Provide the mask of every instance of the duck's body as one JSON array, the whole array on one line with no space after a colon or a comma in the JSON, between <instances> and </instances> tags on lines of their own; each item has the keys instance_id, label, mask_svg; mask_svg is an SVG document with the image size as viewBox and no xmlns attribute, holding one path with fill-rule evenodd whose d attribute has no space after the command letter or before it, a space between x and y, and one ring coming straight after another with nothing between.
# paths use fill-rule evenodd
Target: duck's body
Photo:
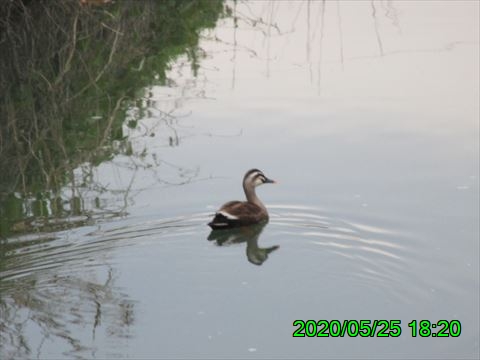
<instances>
[{"instance_id":1,"label":"duck's body","mask_svg":"<svg viewBox=\"0 0 480 360\"><path fill-rule=\"evenodd\" d=\"M246 202L236 201L231 201L224 204L216 213L212 221L208 225L213 229L226 229L255 224L268 220L268 213L266 208L257 196L255 191L255 187L265 183L274 183L275 181L268 179L259 169L250 169L245 175L243 181L243 186L247 200Z\"/></svg>"},{"instance_id":2,"label":"duck's body","mask_svg":"<svg viewBox=\"0 0 480 360\"><path fill-rule=\"evenodd\" d=\"M252 203L237 201L230 201L222 206L216 213L214 218L208 225L213 229L230 228L248 225L255 224L268 220L268 213L265 208L262 208Z\"/></svg>"}]
</instances>

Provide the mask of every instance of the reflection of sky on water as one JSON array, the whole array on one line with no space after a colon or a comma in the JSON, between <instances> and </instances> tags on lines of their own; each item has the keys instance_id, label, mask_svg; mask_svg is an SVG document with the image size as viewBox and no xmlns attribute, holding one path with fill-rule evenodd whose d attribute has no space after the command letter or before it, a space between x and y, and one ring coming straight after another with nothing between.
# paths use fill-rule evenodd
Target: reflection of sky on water
<instances>
[{"instance_id":1,"label":"reflection of sky on water","mask_svg":"<svg viewBox=\"0 0 480 360\"><path fill-rule=\"evenodd\" d=\"M426 162L438 154L427 154L432 147L420 134L446 143L440 155L471 162L471 155L478 146L475 136L479 125L474 121L478 116L478 34L473 30L478 24L473 2L460 6L425 6L405 4L377 4L376 22L382 41L383 56L379 56L370 2L354 6L340 2L343 51L343 67L340 61L339 48L338 9L335 3L327 3L321 49L323 59L319 62L319 23L310 23L310 37L307 37L307 3L292 3L274 6L275 22L282 31L281 35L272 30L270 39L265 38L267 26L258 25L255 29L240 22L236 33L237 50L233 62L232 28L228 26L214 30L206 38L219 38L224 41L205 41L202 47L213 54L203 61L199 78L192 82L189 76L177 78L179 72L189 74L188 65L171 71L180 87L176 95L169 90L170 100L165 103L165 90L153 87L151 95L156 108L169 113L180 103L179 115L194 113L179 120L176 129L182 146L202 146L202 152L197 155L160 146L162 158L192 168L200 167L205 174L216 173L220 148L223 154L244 154L228 169L229 163L222 163L223 175L249 167L253 157L259 163L271 167L273 151L289 163L300 157L329 163L329 159L316 158L336 144L336 155L352 146L373 147L373 139L392 147L392 155L399 153L404 157L420 159L426 150ZM173 133L153 119L148 126L161 138L163 132L169 134L160 142L166 145ZM267 15L272 10L268 6L253 3L251 11ZM322 2L312 2L310 12L312 18L321 11ZM279 147L296 148L295 157L287 159ZM159 146L158 138L147 142L149 151ZM318 96L318 65L322 69L321 92ZM450 23L456 19L463 19L455 26L437 26L444 21ZM405 144L404 138L409 138L410 144L404 148L394 148L395 142ZM236 75L234 90L231 85L234 70ZM316 74L310 75L310 65ZM344 143L338 144L335 135ZM143 138L139 146L146 146ZM205 99L194 100L199 95Z\"/></svg>"},{"instance_id":2,"label":"reflection of sky on water","mask_svg":"<svg viewBox=\"0 0 480 360\"><path fill-rule=\"evenodd\" d=\"M258 166L279 180L279 187L258 190L266 203L271 205L272 220L259 241L270 245L283 238L280 249L265 266L267 272L278 264L292 273L272 270L271 277L280 276L287 287L278 287L275 279L267 288L267 296L247 274L239 277L255 289L256 307L283 313L279 322L253 312L263 326L283 328L287 318L401 318L405 322L415 318L461 318L467 331L462 339L434 346L444 354L478 352L478 341L474 341L476 325L467 319L478 319L478 311L471 305L478 302L478 244L471 241L478 236L478 143L479 90L478 5L468 1L453 7L446 3L372 2L377 6L374 18L371 3L327 2L322 36L320 18L322 2L310 2L311 23L307 21L307 4L294 3L280 4L251 3L253 13L262 12L267 20L271 10L282 35L258 23L255 29L240 23L235 36L231 26L221 27L206 36L222 41L205 41L202 46L213 54L203 61L199 79L193 84L178 78L177 83L186 85L177 98L201 93L204 99L184 101L180 113L193 115L179 120L180 147L161 152L163 157L174 163L199 169L199 178L213 176L213 180L169 190L176 200L167 204L189 206L208 204L210 209L227 199L242 197L241 188L233 186L247 167ZM285 353L276 336L269 337L221 310L217 313L203 309L214 324L209 339L223 341L219 349L242 349L224 335L237 333L219 319L223 316L259 337L239 340L244 349L255 348L258 356ZM283 224L297 224L295 214L305 223L312 224L291 208L274 208L279 203L320 206L328 229L283 230ZM329 343L328 349L298 341L288 343L290 354L338 354L341 349ZM347 339L360 355L373 346L382 354L391 353L393 344ZM433 353L430 342L414 345L405 334L399 346L412 348L417 357ZM230 289L215 295L224 299L237 292L237 285L226 286ZM225 267L233 260L231 250L225 250ZM215 278L225 286L231 275L229 271L222 280ZM154 88L151 96L162 98L161 91ZM199 348L212 349L207 343ZM159 143L152 139L152 149ZM242 296L235 303L248 300Z\"/></svg>"}]
</instances>

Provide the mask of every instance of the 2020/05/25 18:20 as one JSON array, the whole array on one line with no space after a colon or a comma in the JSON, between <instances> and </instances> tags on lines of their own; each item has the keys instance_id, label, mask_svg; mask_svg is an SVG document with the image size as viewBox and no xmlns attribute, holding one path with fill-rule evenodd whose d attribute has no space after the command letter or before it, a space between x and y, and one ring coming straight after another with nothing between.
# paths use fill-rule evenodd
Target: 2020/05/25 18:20
<instances>
[{"instance_id":1,"label":"2020/05/25 18:20","mask_svg":"<svg viewBox=\"0 0 480 360\"><path fill-rule=\"evenodd\" d=\"M293 333L293 337L345 337L343 336L354 337L358 336L365 337L399 337L402 333L401 320L346 320L342 321L336 320L309 320L305 321L301 320L295 320L292 325L297 327ZM411 330L411 337L458 337L461 333L461 322L457 320L440 320L433 323L428 320L413 320L407 325Z\"/></svg>"}]
</instances>

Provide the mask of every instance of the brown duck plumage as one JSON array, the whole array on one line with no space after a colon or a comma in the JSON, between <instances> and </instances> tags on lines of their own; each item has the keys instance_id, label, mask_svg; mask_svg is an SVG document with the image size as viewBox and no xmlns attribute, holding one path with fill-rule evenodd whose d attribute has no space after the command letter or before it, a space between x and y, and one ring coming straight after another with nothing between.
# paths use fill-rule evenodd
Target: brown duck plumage
<instances>
[{"instance_id":1,"label":"brown duck plumage","mask_svg":"<svg viewBox=\"0 0 480 360\"><path fill-rule=\"evenodd\" d=\"M239 201L231 201L224 204L216 213L212 221L208 225L213 229L226 229L235 227L255 224L264 221L268 220L268 213L266 208L256 195L255 187L265 183L275 183L275 181L268 179L259 169L250 169L245 175L243 181L243 186L247 201L243 202Z\"/></svg>"}]
</instances>

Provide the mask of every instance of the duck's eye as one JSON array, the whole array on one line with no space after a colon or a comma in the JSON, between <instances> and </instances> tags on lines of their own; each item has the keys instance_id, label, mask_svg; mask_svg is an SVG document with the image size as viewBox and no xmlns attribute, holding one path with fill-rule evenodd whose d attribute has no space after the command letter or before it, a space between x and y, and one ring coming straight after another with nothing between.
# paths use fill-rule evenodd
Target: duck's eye
<instances>
[{"instance_id":1,"label":"duck's eye","mask_svg":"<svg viewBox=\"0 0 480 360\"><path fill-rule=\"evenodd\" d=\"M264 183L264 177L258 174L254 177L253 182L255 185L259 185Z\"/></svg>"},{"instance_id":2,"label":"duck's eye","mask_svg":"<svg viewBox=\"0 0 480 360\"><path fill-rule=\"evenodd\" d=\"M260 185L265 183L266 182L266 178L262 175L261 175L257 177L255 181L257 185Z\"/></svg>"}]
</instances>

